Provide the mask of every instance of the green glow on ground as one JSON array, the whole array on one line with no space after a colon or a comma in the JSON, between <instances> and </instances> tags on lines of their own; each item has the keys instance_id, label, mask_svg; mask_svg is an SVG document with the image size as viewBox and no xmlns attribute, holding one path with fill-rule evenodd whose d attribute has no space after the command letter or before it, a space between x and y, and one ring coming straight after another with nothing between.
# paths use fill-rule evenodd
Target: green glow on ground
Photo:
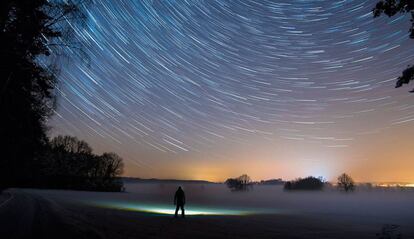
<instances>
[{"instance_id":1,"label":"green glow on ground","mask_svg":"<svg viewBox=\"0 0 414 239\"><path fill-rule=\"evenodd\" d=\"M171 207L167 207L164 205L149 205L134 203L107 202L99 202L97 203L92 203L96 206L100 207L116 209L129 211L133 211L149 213L168 215L174 215L175 211L175 208L172 204ZM196 207L189 206L185 208L185 214L188 215L247 215L252 213L250 211L236 210L219 209ZM179 210L179 215L181 212Z\"/></svg>"}]
</instances>

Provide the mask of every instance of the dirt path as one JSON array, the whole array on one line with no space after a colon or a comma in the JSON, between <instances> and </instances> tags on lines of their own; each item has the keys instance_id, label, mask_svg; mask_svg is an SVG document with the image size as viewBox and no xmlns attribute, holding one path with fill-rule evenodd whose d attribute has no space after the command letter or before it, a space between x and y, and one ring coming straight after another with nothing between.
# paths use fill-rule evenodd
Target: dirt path
<instances>
[{"instance_id":1,"label":"dirt path","mask_svg":"<svg viewBox=\"0 0 414 239\"><path fill-rule=\"evenodd\" d=\"M64 239L68 238L101 238L101 236L92 229L86 230L82 227L78 227L77 224L76 217L71 216L64 208L62 208L57 204L33 193L29 194L25 192L17 190L12 190L8 192L10 196L9 198L2 202L3 204L0 208L0 238L15 239L38 238L60 238Z\"/></svg>"}]
</instances>

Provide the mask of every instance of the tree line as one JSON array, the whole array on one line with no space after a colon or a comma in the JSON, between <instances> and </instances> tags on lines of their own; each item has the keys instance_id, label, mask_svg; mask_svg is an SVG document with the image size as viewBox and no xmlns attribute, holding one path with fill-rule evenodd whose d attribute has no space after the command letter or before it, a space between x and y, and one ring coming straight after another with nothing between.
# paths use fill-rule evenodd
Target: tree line
<instances>
[{"instance_id":1,"label":"tree line","mask_svg":"<svg viewBox=\"0 0 414 239\"><path fill-rule=\"evenodd\" d=\"M322 190L327 183L322 177L317 177L309 176L309 177L294 179L296 180L287 181L283 183L284 189L289 191L292 190ZM225 184L233 191L245 191L249 189L249 187L255 184L247 174L244 174L240 176L235 178L230 178L225 181ZM355 183L351 176L345 173L344 173L337 177L337 182L336 184L338 189L348 192L355 190ZM279 179L277 180L268 180L271 181L275 181L279 184L281 184L283 180ZM261 182L266 182L262 180ZM257 184L263 184L259 183Z\"/></svg>"},{"instance_id":2,"label":"tree line","mask_svg":"<svg viewBox=\"0 0 414 239\"><path fill-rule=\"evenodd\" d=\"M8 184L7 187L30 187L43 188L66 189L100 191L123 191L123 182L120 177L123 171L123 159L115 153L111 152L106 152L100 155L94 154L92 149L87 142L72 136L62 136L60 135L50 140L44 145L42 153L29 165L31 170L30 174L19 176L22 178L13 179L14 184Z\"/></svg>"},{"instance_id":3,"label":"tree line","mask_svg":"<svg viewBox=\"0 0 414 239\"><path fill-rule=\"evenodd\" d=\"M41 167L47 165L42 161L47 158L46 154L51 154L49 142L47 135L48 127L46 123L49 117L53 115L57 99L54 89L58 85L59 59L66 51L78 52L79 46L74 37L74 27L85 25L86 17L85 10L90 1L86 0L1 0L0 5L0 58L2 63L0 67L0 108L1 114L0 133L2 145L0 160L0 188L24 186L30 185L45 175L41 175L46 169Z\"/></svg>"},{"instance_id":4,"label":"tree line","mask_svg":"<svg viewBox=\"0 0 414 239\"><path fill-rule=\"evenodd\" d=\"M36 186L52 188L61 188L85 190L112 191L121 191L123 188L123 183L120 177L123 171L123 165L122 158L113 152L108 153L106 152L101 155L97 155L92 152L92 148L84 141L71 136L57 136L50 141L48 148L41 161L41 166L40 181Z\"/></svg>"}]
</instances>

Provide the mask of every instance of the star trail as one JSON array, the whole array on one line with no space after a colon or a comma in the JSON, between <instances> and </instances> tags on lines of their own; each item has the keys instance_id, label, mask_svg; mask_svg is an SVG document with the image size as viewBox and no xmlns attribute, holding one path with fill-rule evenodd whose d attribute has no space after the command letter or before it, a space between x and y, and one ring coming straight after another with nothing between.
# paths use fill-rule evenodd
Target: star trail
<instances>
[{"instance_id":1,"label":"star trail","mask_svg":"<svg viewBox=\"0 0 414 239\"><path fill-rule=\"evenodd\" d=\"M400 144L390 139L408 140L413 133L414 113L414 96L408 93L409 87L394 89L396 79L404 68L414 61L414 41L409 39L409 16L373 18L372 11L376 1L327 0L267 1L155 1L104 0L96 2L87 8L88 23L84 27L74 28L76 40L82 44L90 62L75 60L63 61L57 93L60 97L54 118L50 122L53 134L70 134L86 140L99 151L115 151L126 160L127 174L132 176L223 179L225 173L250 172L254 178L283 176L287 177L300 176L282 169L288 164L301 168L298 173L319 174L328 178L334 172L348 169L358 173L358 165L368 163L360 171L378 164L387 166L391 159L379 157L382 145L392 142L392 151L411 150L400 155L399 167L413 167L407 161L414 145L408 141ZM242 168L226 171L229 165L239 161ZM167 171L173 165L182 165L181 169ZM414 180L413 176L402 173L403 177ZM256 165L267 169L263 171L255 170ZM368 150L367 143L372 143L374 149ZM242 162L248 158L249 162L246 167ZM371 178L383 179L382 175Z\"/></svg>"}]
</instances>

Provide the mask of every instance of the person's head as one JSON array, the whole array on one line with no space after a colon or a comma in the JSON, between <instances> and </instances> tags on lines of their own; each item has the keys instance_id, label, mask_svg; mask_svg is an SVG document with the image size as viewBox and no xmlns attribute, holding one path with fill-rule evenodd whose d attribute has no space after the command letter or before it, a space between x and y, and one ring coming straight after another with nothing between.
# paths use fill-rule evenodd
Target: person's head
<instances>
[{"instance_id":1,"label":"person's head","mask_svg":"<svg viewBox=\"0 0 414 239\"><path fill-rule=\"evenodd\" d=\"M180 187L179 185L178 190L182 190L181 185Z\"/></svg>"}]
</instances>

